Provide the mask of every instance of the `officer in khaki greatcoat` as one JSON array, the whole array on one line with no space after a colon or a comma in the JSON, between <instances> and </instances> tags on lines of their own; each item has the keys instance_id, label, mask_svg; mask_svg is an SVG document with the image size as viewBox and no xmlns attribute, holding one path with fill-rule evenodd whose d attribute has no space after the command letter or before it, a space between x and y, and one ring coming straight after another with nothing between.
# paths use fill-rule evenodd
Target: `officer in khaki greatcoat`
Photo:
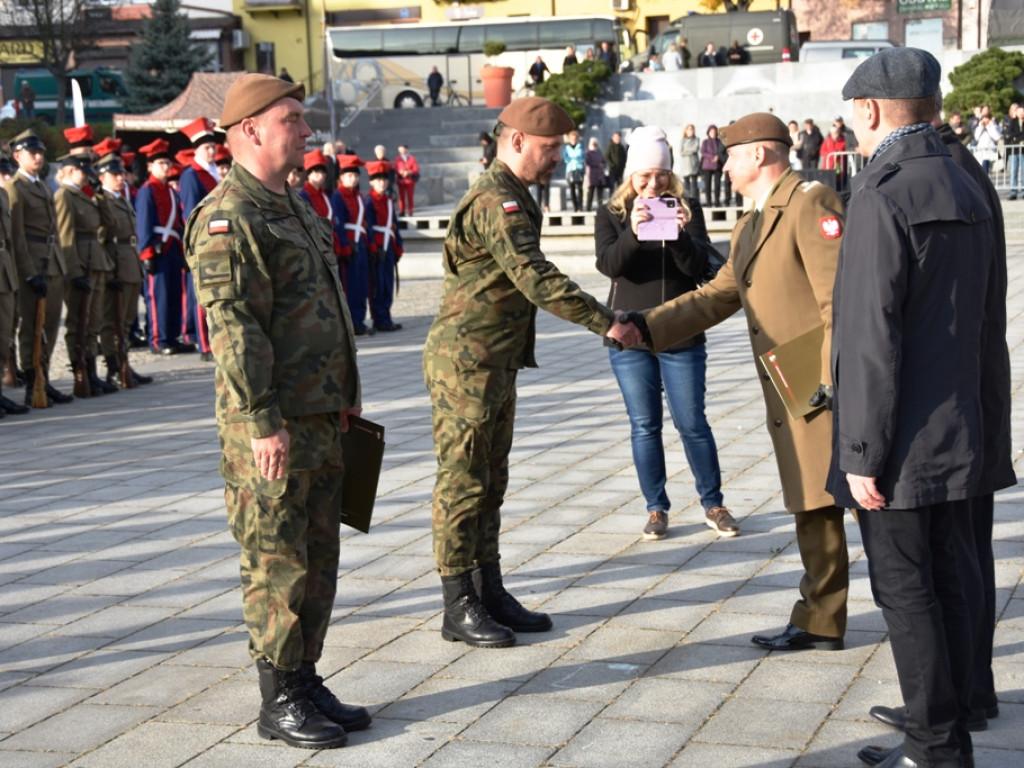
<instances>
[{"instance_id":1,"label":"officer in khaki greatcoat","mask_svg":"<svg viewBox=\"0 0 1024 768\"><path fill-rule=\"evenodd\" d=\"M534 355L535 319L538 307L602 335L613 325L614 313L582 290L545 258L540 248L541 213L530 194L529 185L547 182L559 161L563 134L576 127L567 113L553 102L536 96L518 99L498 116L498 157L463 197L452 215L443 248L445 274L439 311L429 332L423 356L424 379L431 396L434 444L438 465L432 509L434 555L441 578L444 603L442 638L481 647L506 647L515 643L515 632L540 632L552 629L549 615L527 610L504 588L499 562L500 511L508 481L508 458L512 443L518 369L537 366ZM482 592L475 591L473 572L479 568Z\"/></svg>"},{"instance_id":2,"label":"officer in khaki greatcoat","mask_svg":"<svg viewBox=\"0 0 1024 768\"><path fill-rule=\"evenodd\" d=\"M35 378L38 374L46 379L45 389L49 402L70 403L74 397L60 392L48 382L49 361L57 341L64 293L65 260L56 235L56 212L52 194L45 179L39 177L45 162L45 145L33 131L27 129L12 140L11 149L19 170L5 186L11 205L12 236L17 272L19 277L18 310L21 320L18 342L21 368L25 371L26 389L26 405L30 404ZM32 360L36 330L37 304L41 298L45 304L45 344L40 371L34 370Z\"/></svg>"},{"instance_id":3,"label":"officer in khaki greatcoat","mask_svg":"<svg viewBox=\"0 0 1024 768\"><path fill-rule=\"evenodd\" d=\"M120 358L128 353L129 330L137 317L143 277L143 272L137 248L135 209L125 195L125 181L126 171L118 155L112 152L100 158L95 167L101 184L95 195L101 219L99 234L101 243L114 263L114 271L107 283L105 294L104 320L100 333L100 341L107 369L106 383L124 386L120 379ZM141 375L129 367L129 372L137 385L152 383L152 377ZM125 348L117 349L115 324L120 324ZM122 300L122 312L120 317L116 311L118 293Z\"/></svg>"},{"instance_id":4,"label":"officer in khaki greatcoat","mask_svg":"<svg viewBox=\"0 0 1024 768\"><path fill-rule=\"evenodd\" d=\"M18 286L18 279L12 249L11 222L11 211L6 191L0 187L0 370L14 364L14 360L8 360L9 348L8 342L12 335ZM29 412L29 408L14 402L0 394L0 418L7 414L23 414Z\"/></svg>"},{"instance_id":5,"label":"officer in khaki greatcoat","mask_svg":"<svg viewBox=\"0 0 1024 768\"><path fill-rule=\"evenodd\" d=\"M107 283L113 273L114 263L99 241L100 215L96 200L84 190L93 171L88 154L70 154L60 158L64 170L60 187L54 195L59 240L67 267L65 293L67 310L65 339L72 366L77 370L83 355L86 369L83 373L87 376L92 396L116 392L118 388L100 379L96 371L97 339L103 325L104 295ZM84 318L87 327L80 328ZM84 343L84 351L78 347Z\"/></svg>"}]
</instances>

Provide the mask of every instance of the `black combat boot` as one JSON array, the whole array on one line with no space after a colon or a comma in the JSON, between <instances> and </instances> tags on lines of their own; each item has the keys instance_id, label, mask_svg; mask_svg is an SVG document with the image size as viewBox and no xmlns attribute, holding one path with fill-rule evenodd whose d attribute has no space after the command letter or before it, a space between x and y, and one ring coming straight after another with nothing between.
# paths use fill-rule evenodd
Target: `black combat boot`
<instances>
[{"instance_id":1,"label":"black combat boot","mask_svg":"<svg viewBox=\"0 0 1024 768\"><path fill-rule=\"evenodd\" d=\"M60 404L67 404L73 402L74 396L62 393L58 390L49 382L48 375L44 372L40 372L40 375L46 375L45 391L47 396L53 403Z\"/></svg>"},{"instance_id":2,"label":"black combat boot","mask_svg":"<svg viewBox=\"0 0 1024 768\"><path fill-rule=\"evenodd\" d=\"M116 386L120 388L124 387L124 383L121 381L119 359L118 355L105 355L104 358L107 370L106 377L106 381L108 385Z\"/></svg>"},{"instance_id":3,"label":"black combat boot","mask_svg":"<svg viewBox=\"0 0 1024 768\"><path fill-rule=\"evenodd\" d=\"M319 711L329 719L341 726L346 731L356 731L366 729L371 724L371 717L367 709L361 706L345 704L339 701L336 697L324 684L323 678L316 673L315 664L311 662L303 662L299 670L299 674L305 686L307 695Z\"/></svg>"},{"instance_id":4,"label":"black combat boot","mask_svg":"<svg viewBox=\"0 0 1024 768\"><path fill-rule=\"evenodd\" d=\"M151 376L140 374L132 369L130 364L128 368L130 374L134 379L135 383L138 385L146 385L153 382L153 377Z\"/></svg>"},{"instance_id":5,"label":"black combat boot","mask_svg":"<svg viewBox=\"0 0 1024 768\"><path fill-rule=\"evenodd\" d=\"M347 736L343 728L320 713L309 698L303 681L298 671L279 670L265 659L258 659L257 664L262 701L257 728L258 734L266 740L279 739L291 746L308 749L327 749L341 747L347 742Z\"/></svg>"},{"instance_id":6,"label":"black combat boot","mask_svg":"<svg viewBox=\"0 0 1024 768\"><path fill-rule=\"evenodd\" d=\"M118 391L118 387L105 381L99 377L97 370L97 361L95 357L87 357L87 373L90 386L93 396L100 394L110 394Z\"/></svg>"},{"instance_id":7,"label":"black combat boot","mask_svg":"<svg viewBox=\"0 0 1024 768\"><path fill-rule=\"evenodd\" d=\"M0 413L15 415L19 415L27 413L31 410L29 407L19 404L2 395L0 391Z\"/></svg>"},{"instance_id":8,"label":"black combat boot","mask_svg":"<svg viewBox=\"0 0 1024 768\"><path fill-rule=\"evenodd\" d=\"M443 638L448 641L460 640L472 646L500 648L515 645L515 636L512 630L492 619L484 608L474 587L471 571L455 576L441 578L442 582L444 605L444 614L441 632Z\"/></svg>"},{"instance_id":9,"label":"black combat boot","mask_svg":"<svg viewBox=\"0 0 1024 768\"><path fill-rule=\"evenodd\" d=\"M516 632L544 632L552 629L552 621L549 614L529 611L525 608L504 588L499 562L480 565L481 587L481 601L488 614L497 621Z\"/></svg>"}]
</instances>

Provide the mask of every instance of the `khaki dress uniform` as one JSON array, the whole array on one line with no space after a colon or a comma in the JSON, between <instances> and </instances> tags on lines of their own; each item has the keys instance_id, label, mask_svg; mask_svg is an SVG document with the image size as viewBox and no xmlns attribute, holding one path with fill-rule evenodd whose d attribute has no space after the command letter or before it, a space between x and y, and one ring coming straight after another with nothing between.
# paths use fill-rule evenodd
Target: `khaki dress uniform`
<instances>
[{"instance_id":1,"label":"khaki dress uniform","mask_svg":"<svg viewBox=\"0 0 1024 768\"><path fill-rule=\"evenodd\" d=\"M9 347L8 342L12 335L15 314L18 284L18 278L14 259L11 228L11 211L6 191L0 188L0 370L15 362L8 360Z\"/></svg>"},{"instance_id":2,"label":"khaki dress uniform","mask_svg":"<svg viewBox=\"0 0 1024 768\"><path fill-rule=\"evenodd\" d=\"M48 361L55 347L60 326L66 263L56 235L56 212L53 197L44 179L34 180L20 171L7 182L6 190L10 200L12 216L12 236L18 277L22 282L34 276L44 276L46 285L45 354L44 368L48 370ZM18 338L20 365L26 371L31 370L38 293L21 283L18 293L18 310L21 320Z\"/></svg>"},{"instance_id":3,"label":"khaki dress uniform","mask_svg":"<svg viewBox=\"0 0 1024 768\"><path fill-rule=\"evenodd\" d=\"M831 413L823 408L794 421L757 359L757 355L824 324L824 341L821 353L821 382L831 384L829 363L832 316L832 293L842 232L842 207L834 190L787 170L776 184L759 214L747 212L733 230L730 258L712 282L648 312L645 317L657 352L701 332L744 309L747 318L749 338L766 405L766 424L773 443L786 509L796 516L797 539L805 570L800 587L801 597L792 610L790 624L818 636L841 637L845 634L848 563L842 512L825 488L831 453Z\"/></svg>"},{"instance_id":4,"label":"khaki dress uniform","mask_svg":"<svg viewBox=\"0 0 1024 768\"><path fill-rule=\"evenodd\" d=\"M67 267L65 293L67 316L65 320L67 350L73 364L77 359L80 315L82 302L88 305L85 355L89 361L91 378L95 378L94 363L98 350L97 339L104 322L103 318L106 284L113 272L114 262L99 242L100 214L96 201L79 188L65 182L55 194L58 235ZM72 283L79 278L86 278L92 288L88 293L79 289Z\"/></svg>"},{"instance_id":5,"label":"khaki dress uniform","mask_svg":"<svg viewBox=\"0 0 1024 768\"><path fill-rule=\"evenodd\" d=\"M143 272L137 249L136 220L133 205L121 194L102 187L96 194L101 220L99 233L100 241L114 264L114 276L121 282L123 290L123 317L115 318L115 298L113 289L105 292L104 322L100 336L103 355L108 358L115 355L127 354L127 349L117 350L115 338L115 323L120 322L127 343L128 331L137 319L143 276Z\"/></svg>"}]
</instances>

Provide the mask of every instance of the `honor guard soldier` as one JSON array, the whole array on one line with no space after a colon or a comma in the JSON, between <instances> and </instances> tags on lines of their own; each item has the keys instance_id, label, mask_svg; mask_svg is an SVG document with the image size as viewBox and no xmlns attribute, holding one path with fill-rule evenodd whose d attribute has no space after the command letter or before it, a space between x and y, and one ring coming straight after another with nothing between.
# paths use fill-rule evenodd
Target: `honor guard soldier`
<instances>
[{"instance_id":1,"label":"honor guard soldier","mask_svg":"<svg viewBox=\"0 0 1024 768\"><path fill-rule=\"evenodd\" d=\"M92 127L88 124L64 129L63 133L68 143L68 154L73 155L84 155L91 160L92 147L95 140L94 133Z\"/></svg>"},{"instance_id":2,"label":"honor guard soldier","mask_svg":"<svg viewBox=\"0 0 1024 768\"><path fill-rule=\"evenodd\" d=\"M397 264L403 253L403 243L398 227L398 218L393 197L387 192L391 165L388 161L371 161L366 164L371 190L365 199L367 206L367 226L373 237L371 244L371 262L373 291L370 301L370 308L375 330L386 332L401 330L402 326L394 322L390 313L396 285Z\"/></svg>"},{"instance_id":3,"label":"honor guard soldier","mask_svg":"<svg viewBox=\"0 0 1024 768\"><path fill-rule=\"evenodd\" d=\"M230 170L232 163L232 154L229 148L223 144L218 144L215 154L215 163L217 167L220 180L224 179Z\"/></svg>"},{"instance_id":4,"label":"honor guard soldier","mask_svg":"<svg viewBox=\"0 0 1024 768\"><path fill-rule=\"evenodd\" d=\"M116 392L118 388L98 378L96 369L97 339L103 324L104 294L107 282L113 276L114 262L99 243L100 213L90 187L88 194L84 190L93 171L88 148L85 153L64 155L60 160L64 169L61 185L54 196L58 234L66 265L65 301L67 308L65 341L77 382L88 381L87 387L76 386L76 394L80 396L95 396Z\"/></svg>"},{"instance_id":5,"label":"honor guard soldier","mask_svg":"<svg viewBox=\"0 0 1024 768\"><path fill-rule=\"evenodd\" d=\"M320 149L315 149L304 156L304 167L306 179L299 195L310 203L317 215L327 219L331 223L332 231L333 249L339 261L339 276L345 286L346 280L345 269L341 266L351 255L352 249L348 242L343 223L331 203L331 196L326 188L326 171L329 160Z\"/></svg>"},{"instance_id":6,"label":"honor guard soldier","mask_svg":"<svg viewBox=\"0 0 1024 768\"><path fill-rule=\"evenodd\" d=\"M8 359L15 315L18 286L18 280L13 251L11 225L11 211L6 191L0 187L0 370L14 366L14 359ZM7 414L24 414L31 409L7 398L0 393L0 418ZM2 162L10 163L6 158L2 158Z\"/></svg>"},{"instance_id":7,"label":"honor guard soldier","mask_svg":"<svg viewBox=\"0 0 1024 768\"><path fill-rule=\"evenodd\" d=\"M108 281L104 295L104 321L100 338L107 369L106 383L126 387L132 385L121 378L122 360L128 356L130 329L137 319L143 272L137 249L135 210L126 195L125 177L126 171L117 154L111 153L99 159L95 167L100 183L96 196L101 219L100 241L114 264L114 273ZM136 385L152 383L152 377L140 375L128 366L127 371Z\"/></svg>"},{"instance_id":8,"label":"honor guard soldier","mask_svg":"<svg viewBox=\"0 0 1024 768\"><path fill-rule=\"evenodd\" d=\"M215 160L217 148L213 121L205 117L200 117L180 130L191 142L193 154L188 163L182 163L185 167L179 183L179 187L183 216L187 219L191 212L205 196L211 192L220 180ZM193 276L188 272L186 281L187 315L183 334L186 341L197 343L203 361L212 362L213 357L210 345L205 310L197 303Z\"/></svg>"},{"instance_id":9,"label":"honor guard soldier","mask_svg":"<svg viewBox=\"0 0 1024 768\"><path fill-rule=\"evenodd\" d=\"M539 307L603 336L612 327L614 313L587 294L546 259L539 246L542 214L530 194L529 184L548 183L561 157L562 135L575 128L572 118L556 103L536 96L517 99L499 115L495 133L498 137L497 158L460 201L452 215L443 248L444 281L439 311L429 331L423 358L424 377L432 402L434 447L438 465L432 503L433 550L442 584L444 607L441 637L483 647L505 647L515 644L515 632L544 632L553 627L549 615L527 610L504 588L499 559L500 512L508 482L508 458L512 443L518 369L537 366L534 353L536 311ZM473 572L479 569L481 592L474 586Z\"/></svg>"},{"instance_id":10,"label":"honor guard soldier","mask_svg":"<svg viewBox=\"0 0 1024 768\"><path fill-rule=\"evenodd\" d=\"M302 117L304 87L268 75L244 74L228 89L221 119L237 160L223 182L192 212L187 231L188 257L201 303L207 308L216 367L216 408L229 524L241 548L243 611L249 634L249 649L257 665L262 702L256 729L261 737L308 749L340 748L347 740L346 731L366 728L372 719L365 708L340 703L317 672L337 588L342 483L345 469L340 437L361 410L355 343L327 226L286 182L289 171L302 165L304 142L312 133Z\"/></svg>"},{"instance_id":11,"label":"honor guard soldier","mask_svg":"<svg viewBox=\"0 0 1024 768\"><path fill-rule=\"evenodd\" d=\"M45 180L39 177L45 162L45 145L33 131L27 129L11 141L12 154L20 169L6 184L11 210L11 228L17 271L19 277L18 310L21 320L19 336L19 354L26 384L26 405L31 405L33 387L37 376L44 379L48 403L70 403L74 397L60 392L49 383L49 363L58 335L64 291L65 260L56 235L56 213L52 194ZM37 335L43 339L44 343L38 371L33 364L34 348ZM43 318L42 326L36 327L41 314ZM36 312L41 306L44 312Z\"/></svg>"},{"instance_id":12,"label":"honor guard soldier","mask_svg":"<svg viewBox=\"0 0 1024 768\"><path fill-rule=\"evenodd\" d=\"M345 289L356 335L372 334L365 322L371 279L369 231L367 227L367 206L359 191L360 168L365 164L355 155L344 155L339 158L339 187L332 196L332 205L342 220L345 233L351 248L351 255L343 266Z\"/></svg>"},{"instance_id":13,"label":"honor guard soldier","mask_svg":"<svg viewBox=\"0 0 1024 768\"><path fill-rule=\"evenodd\" d=\"M182 307L184 272L184 261L181 244L183 222L178 196L169 183L173 164L168 141L158 139L140 148L139 152L146 157L149 177L139 191L136 202L137 234L141 260L145 271L144 292L147 308L149 349L156 354L167 355L194 351L194 346L180 343L179 338L182 325Z\"/></svg>"},{"instance_id":14,"label":"honor guard soldier","mask_svg":"<svg viewBox=\"0 0 1024 768\"><path fill-rule=\"evenodd\" d=\"M8 338L0 338L0 343L4 348L0 354L5 355L6 367L2 374L2 385L10 387L18 387L24 384L21 372L17 365L16 342L16 332L18 320L17 299L17 280L12 295L14 306ZM9 180L17 171L17 166L11 157L6 154L0 154L0 188L4 188ZM13 245L10 241L10 210L5 191L5 202L7 206L8 216L5 221L6 227L5 232L8 239L7 250L14 265Z\"/></svg>"}]
</instances>

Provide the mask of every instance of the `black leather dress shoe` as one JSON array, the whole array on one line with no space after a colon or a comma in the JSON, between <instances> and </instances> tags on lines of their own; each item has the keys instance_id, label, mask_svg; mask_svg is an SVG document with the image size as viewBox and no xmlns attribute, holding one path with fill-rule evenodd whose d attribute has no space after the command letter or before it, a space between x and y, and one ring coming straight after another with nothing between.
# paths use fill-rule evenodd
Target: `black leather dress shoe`
<instances>
[{"instance_id":1,"label":"black leather dress shoe","mask_svg":"<svg viewBox=\"0 0 1024 768\"><path fill-rule=\"evenodd\" d=\"M178 354L180 350L175 346L154 346L149 349L153 354L167 356Z\"/></svg>"},{"instance_id":2,"label":"black leather dress shoe","mask_svg":"<svg viewBox=\"0 0 1024 768\"><path fill-rule=\"evenodd\" d=\"M864 763L871 766L876 766L888 758L890 754L899 750L899 747L893 747L889 748L876 745L869 745L862 748L858 751L857 756Z\"/></svg>"},{"instance_id":3,"label":"black leather dress shoe","mask_svg":"<svg viewBox=\"0 0 1024 768\"><path fill-rule=\"evenodd\" d=\"M871 717L886 725L904 732L906 725L906 720L905 707L893 708L880 705L877 705L870 708L869 713Z\"/></svg>"},{"instance_id":4,"label":"black leather dress shoe","mask_svg":"<svg viewBox=\"0 0 1024 768\"><path fill-rule=\"evenodd\" d=\"M889 752L885 759L877 764L878 768L918 768L918 763L905 755L900 747Z\"/></svg>"},{"instance_id":5,"label":"black leather dress shoe","mask_svg":"<svg viewBox=\"0 0 1024 768\"><path fill-rule=\"evenodd\" d=\"M756 635L750 639L753 643L770 650L799 650L810 649L836 651L844 649L844 641L842 637L837 638L818 635L807 632L789 623L785 630L776 636Z\"/></svg>"}]
</instances>

